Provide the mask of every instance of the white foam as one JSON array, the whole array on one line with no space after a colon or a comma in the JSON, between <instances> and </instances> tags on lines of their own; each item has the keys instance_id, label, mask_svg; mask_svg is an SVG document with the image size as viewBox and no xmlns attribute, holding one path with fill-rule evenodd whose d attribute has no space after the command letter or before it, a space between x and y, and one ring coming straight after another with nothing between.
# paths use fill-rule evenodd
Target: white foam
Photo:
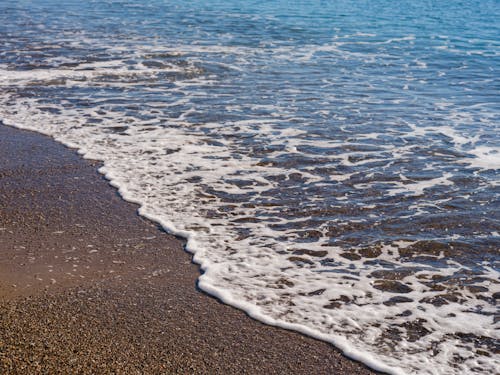
<instances>
[{"instance_id":1,"label":"white foam","mask_svg":"<svg viewBox=\"0 0 500 375\"><path fill-rule=\"evenodd\" d=\"M464 161L471 166L474 167L486 170L496 170L500 169L500 147L494 147L481 145L476 147L473 149L468 151L469 154L474 155L474 158L466 158Z\"/></svg>"},{"instance_id":2,"label":"white foam","mask_svg":"<svg viewBox=\"0 0 500 375\"><path fill-rule=\"evenodd\" d=\"M199 279L200 288L268 324L295 330L334 344L347 355L381 371L395 374L412 373L434 374L467 372L478 364L478 354L455 336L456 332L500 338L493 328L493 307L487 302L459 288L460 302L451 301L441 306L419 301L440 296L427 284L435 277L450 277L459 272L473 270L440 254L427 256L444 264L442 268L431 267L416 256L400 255L417 241L398 240L380 245L380 254L372 259L342 256L344 252L363 250L361 245L343 246L331 242L331 227L364 224L368 219L363 215L333 219L311 228L322 234L316 241L301 243L300 225L314 218L281 214L283 210L299 209L303 207L273 206L273 195L268 193L297 177L317 188L339 186L347 190L335 197L340 206L327 209L346 208L352 194L372 190L377 182L375 173L365 173L370 166L380 164L385 168L413 155L416 144L384 145L371 143L386 135L383 129L378 132L362 132L349 122L349 116L342 116L344 134L353 134L353 138L328 139L309 137L309 124L291 109L275 104L259 105L252 103L252 109L273 112L256 118L222 122L204 121L202 125L189 121L199 113L196 100L210 100L210 93L203 89L218 82L189 63L187 67L171 66L166 70L200 72L196 77L177 79L167 93L153 86L139 92L171 97L170 103L152 99L133 115L125 114L107 103L107 97L88 98L88 106L64 107L72 103L69 97L49 104L59 112L45 112L39 99L19 96L6 91L0 100L0 117L6 124L44 133L77 150L85 157L104 161L100 170L125 199L140 204L139 214L161 224L167 231L187 238L187 249L204 272ZM136 86L132 75L157 76L161 70L137 63L132 71L125 61L113 60L105 63L82 64L76 69L41 69L19 72L3 67L0 71L0 87L21 87L68 78L76 85L96 87L111 85L115 88ZM429 134L449 137L459 151L464 150L476 158L459 158L456 164L484 168L497 167L496 150L477 144L481 139L468 136L453 127L423 127L406 123L404 132L396 124L388 129L404 138L430 139ZM393 195L419 196L429 189L453 186L453 174L435 168L434 163L426 169L436 172L417 181L407 177L403 171L385 181L387 198ZM404 293L394 294L377 288L383 278L373 276L374 272L395 268L415 269L397 281L408 288ZM213 46L179 46L180 54L230 54L248 57L264 52L250 48ZM290 156L321 157L331 172L316 173L314 164L306 168L280 166L279 161ZM281 46L272 53L293 60L299 55L309 60L317 52L343 54L338 44L316 47L313 54ZM256 146L266 145L271 167L248 151L233 136L237 127L239 134L257 138ZM486 296L498 291L499 272L485 265L480 286L487 288ZM408 217L416 217L426 209L438 206L443 201L417 201ZM429 332L413 342L404 326L408 323L420 324ZM493 372L499 366L498 357L482 358L481 368ZM145 47L139 53L172 52L176 48ZM361 106L374 99L347 98L342 102ZM387 304L389 297L403 295L410 300L404 303ZM321 203L324 197L312 194L300 204ZM222 197L230 193L242 199L227 203ZM304 248L312 252L326 252L322 257L299 253ZM113 93L113 99L130 100L125 93ZM395 330L400 332L396 342L386 335ZM378 204L359 205L359 209L376 209ZM345 58L367 58L366 54L353 54ZM292 119L298 126L293 128L285 124ZM411 36L387 43L413 40ZM223 214L224 206L230 206L230 214ZM230 179L243 180L244 184L231 183ZM141 119L140 115L153 115L153 119ZM105 80L108 75L118 77L113 81ZM100 121L88 126L88 119ZM127 128L122 132L111 131L121 127ZM453 359L457 356L464 358L459 363ZM349 303L334 304L347 298ZM238 110L243 102L231 108ZM411 317L402 314L411 310ZM479 308L484 314L474 314ZM451 106L441 105L442 111Z\"/></svg>"},{"instance_id":3,"label":"white foam","mask_svg":"<svg viewBox=\"0 0 500 375\"><path fill-rule=\"evenodd\" d=\"M441 185L442 186L446 186L453 185L453 183L450 179L453 175L450 173L445 173L443 176L431 179L424 180L412 183L393 183L398 186L389 190L388 194L392 195L405 194L409 193L410 194L418 196L423 194L425 190ZM406 179L406 181L409 180L403 177L403 181Z\"/></svg>"}]
</instances>

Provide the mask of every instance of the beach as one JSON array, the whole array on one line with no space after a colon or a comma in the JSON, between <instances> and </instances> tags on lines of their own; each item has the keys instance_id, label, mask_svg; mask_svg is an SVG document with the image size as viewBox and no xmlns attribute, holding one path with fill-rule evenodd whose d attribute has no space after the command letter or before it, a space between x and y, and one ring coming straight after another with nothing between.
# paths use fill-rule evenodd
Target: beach
<instances>
[{"instance_id":1,"label":"beach","mask_svg":"<svg viewBox=\"0 0 500 375\"><path fill-rule=\"evenodd\" d=\"M0 5L0 111L0 181L0 292L2 327L0 356L7 372L240 373L363 373L372 370L393 374L493 374L500 368L500 209L500 110L498 103L500 68L500 9L495 0L468 0L455 4L430 4L406 0L395 6L390 0L318 2L275 2L139 0L73 2L3 0Z\"/></svg>"},{"instance_id":2,"label":"beach","mask_svg":"<svg viewBox=\"0 0 500 375\"><path fill-rule=\"evenodd\" d=\"M200 271L183 248L183 241L162 231L157 225L137 215L137 206L124 201L97 170L100 164L80 157L76 152L57 143L45 136L0 125L0 316L0 374L70 373L261 373L370 374L374 372L344 356L332 346L296 333L264 325L198 290L195 283Z\"/></svg>"}]
</instances>

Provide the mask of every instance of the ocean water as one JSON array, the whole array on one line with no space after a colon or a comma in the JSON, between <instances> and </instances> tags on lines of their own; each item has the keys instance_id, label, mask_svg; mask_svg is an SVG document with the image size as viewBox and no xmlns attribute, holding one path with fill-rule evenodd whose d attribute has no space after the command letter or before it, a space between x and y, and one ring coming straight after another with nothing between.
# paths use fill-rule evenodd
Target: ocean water
<instances>
[{"instance_id":1,"label":"ocean water","mask_svg":"<svg viewBox=\"0 0 500 375\"><path fill-rule=\"evenodd\" d=\"M201 267L200 288L266 323L299 331L334 344L348 355L377 369L396 374L494 374L500 369L499 298L500 201L500 3L496 0L430 1L347 0L329 1L221 1L121 0L105 1L1 0L0 5L0 120L7 124L48 134L86 156L104 161L102 171L125 199L141 204L140 213L162 224L167 230L188 238L187 248Z\"/></svg>"}]
</instances>

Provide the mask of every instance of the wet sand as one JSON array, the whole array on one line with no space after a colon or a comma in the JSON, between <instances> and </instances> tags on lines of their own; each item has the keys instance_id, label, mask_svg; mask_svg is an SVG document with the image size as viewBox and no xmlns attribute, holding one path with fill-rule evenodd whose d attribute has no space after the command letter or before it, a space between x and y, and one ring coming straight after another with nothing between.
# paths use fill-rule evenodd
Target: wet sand
<instances>
[{"instance_id":1,"label":"wet sand","mask_svg":"<svg viewBox=\"0 0 500 375\"><path fill-rule=\"evenodd\" d=\"M250 318L242 312L224 304L198 290L195 284L200 271L184 250L182 240L165 233L156 224L137 216L137 205L123 201L117 193L97 171L99 163L81 159L76 153L45 136L0 125L0 374L77 373L116 373L125 374L194 373L307 374L374 374L371 370L356 362L348 359L330 345L296 333L264 325Z\"/></svg>"}]
</instances>

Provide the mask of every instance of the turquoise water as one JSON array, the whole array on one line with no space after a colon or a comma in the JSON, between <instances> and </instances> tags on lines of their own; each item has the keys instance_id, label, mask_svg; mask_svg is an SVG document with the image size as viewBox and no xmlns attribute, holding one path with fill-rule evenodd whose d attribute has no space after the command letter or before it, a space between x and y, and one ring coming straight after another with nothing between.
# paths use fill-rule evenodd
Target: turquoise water
<instances>
[{"instance_id":1,"label":"turquoise water","mask_svg":"<svg viewBox=\"0 0 500 375\"><path fill-rule=\"evenodd\" d=\"M496 1L294 1L249 2L229 1L69 1L1 1L0 7L0 118L8 124L43 132L91 157L105 161L103 171L125 198L141 204L141 213L161 223L167 230L188 237L188 249L204 271L198 283L203 290L265 322L293 329L329 342L372 367L395 373L493 373L499 365L498 323L500 219L499 207L500 125L500 3Z\"/></svg>"}]
</instances>

